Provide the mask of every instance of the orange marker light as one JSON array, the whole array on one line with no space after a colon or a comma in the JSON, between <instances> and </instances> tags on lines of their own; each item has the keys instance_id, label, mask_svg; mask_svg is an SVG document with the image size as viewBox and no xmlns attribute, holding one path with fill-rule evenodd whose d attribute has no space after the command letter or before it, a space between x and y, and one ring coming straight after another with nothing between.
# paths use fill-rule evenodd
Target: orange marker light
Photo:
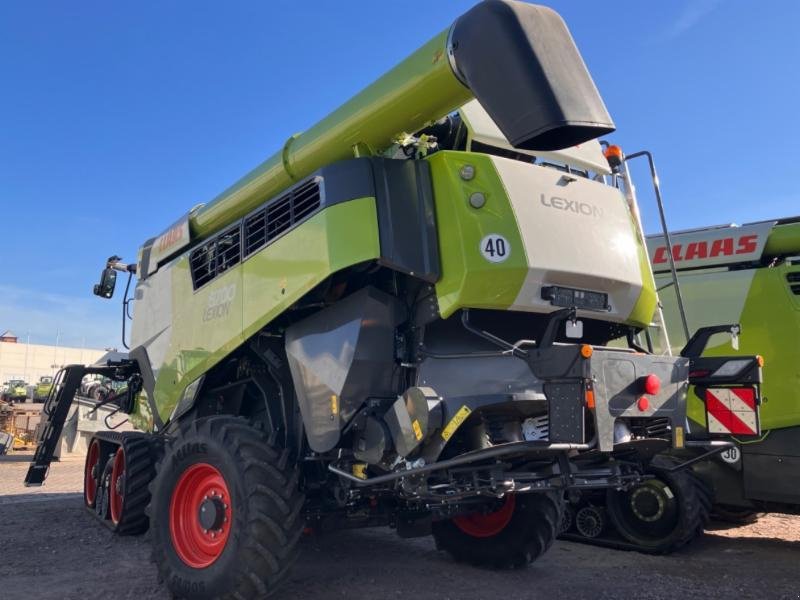
<instances>
[{"instance_id":1,"label":"orange marker light","mask_svg":"<svg viewBox=\"0 0 800 600\"><path fill-rule=\"evenodd\" d=\"M591 357L593 353L593 349L591 345L586 344L582 344L580 348L580 353L582 357L587 358L587 359Z\"/></svg>"},{"instance_id":2,"label":"orange marker light","mask_svg":"<svg viewBox=\"0 0 800 600\"><path fill-rule=\"evenodd\" d=\"M616 169L622 164L623 158L623 153L620 147L616 145L608 145L603 152L603 153L612 169Z\"/></svg>"},{"instance_id":3,"label":"orange marker light","mask_svg":"<svg viewBox=\"0 0 800 600\"><path fill-rule=\"evenodd\" d=\"M757 363L759 367L763 367L765 362L763 357L761 355L757 355L756 358Z\"/></svg>"},{"instance_id":4,"label":"orange marker light","mask_svg":"<svg viewBox=\"0 0 800 600\"><path fill-rule=\"evenodd\" d=\"M596 404L595 397L594 393L592 389L587 389L585 392L585 404L588 409L595 409Z\"/></svg>"}]
</instances>

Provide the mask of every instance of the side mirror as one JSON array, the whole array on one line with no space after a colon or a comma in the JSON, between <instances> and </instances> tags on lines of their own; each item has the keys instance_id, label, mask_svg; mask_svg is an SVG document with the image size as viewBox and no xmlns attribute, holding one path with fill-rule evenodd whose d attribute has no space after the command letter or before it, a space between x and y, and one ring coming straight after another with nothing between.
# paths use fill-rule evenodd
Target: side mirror
<instances>
[{"instance_id":1,"label":"side mirror","mask_svg":"<svg viewBox=\"0 0 800 600\"><path fill-rule=\"evenodd\" d=\"M95 285L93 289L93 293L98 296L109 299L113 296L116 283L117 275L115 270L107 266L101 273L100 283Z\"/></svg>"}]
</instances>

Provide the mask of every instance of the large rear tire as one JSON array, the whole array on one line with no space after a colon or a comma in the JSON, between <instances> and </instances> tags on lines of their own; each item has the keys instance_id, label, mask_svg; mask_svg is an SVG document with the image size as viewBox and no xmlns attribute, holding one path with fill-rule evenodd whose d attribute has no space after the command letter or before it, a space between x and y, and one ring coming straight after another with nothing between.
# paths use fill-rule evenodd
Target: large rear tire
<instances>
[{"instance_id":1,"label":"large rear tire","mask_svg":"<svg viewBox=\"0 0 800 600\"><path fill-rule=\"evenodd\" d=\"M609 490L607 496L607 511L612 525L622 537L643 552L658 554L666 554L675 551L703 533L708 522L711 505L711 491L689 468L674 472L668 470L677 464L677 460L664 456L656 456L648 469L654 477L627 491Z\"/></svg>"},{"instance_id":2,"label":"large rear tire","mask_svg":"<svg viewBox=\"0 0 800 600\"><path fill-rule=\"evenodd\" d=\"M526 566L544 554L556 539L562 519L563 502L558 494L549 492L508 495L504 502L495 511L486 514L476 513L433 523L433 535L438 549L446 551L457 561L483 567L498 568L517 568Z\"/></svg>"},{"instance_id":3,"label":"large rear tire","mask_svg":"<svg viewBox=\"0 0 800 600\"><path fill-rule=\"evenodd\" d=\"M245 600L268 597L283 580L297 556L297 544L303 529L302 510L304 499L298 488L298 472L287 451L277 447L275 440L255 429L244 419L226 416L217 416L194 421L170 443L151 488L152 498L150 512L153 558L160 575L174 596L201 599L219 598Z\"/></svg>"}]
</instances>

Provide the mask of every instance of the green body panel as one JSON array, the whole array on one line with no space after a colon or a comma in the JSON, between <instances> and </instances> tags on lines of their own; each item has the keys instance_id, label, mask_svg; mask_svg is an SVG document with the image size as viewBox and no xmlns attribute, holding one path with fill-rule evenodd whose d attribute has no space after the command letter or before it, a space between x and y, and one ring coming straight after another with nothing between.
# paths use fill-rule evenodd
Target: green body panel
<instances>
[{"instance_id":1,"label":"green body panel","mask_svg":"<svg viewBox=\"0 0 800 600\"><path fill-rule=\"evenodd\" d=\"M762 430L800 426L800 366L797 349L800 338L800 296L792 293L785 275L791 272L800 272L800 266L783 264L772 268L729 270L720 269L678 273L691 332L704 325L738 323L742 325L738 355L758 354L764 357L762 394L764 399L760 410ZM684 342L674 292L666 289L661 295L674 352L679 351ZM738 353L732 349L728 335L716 335L703 356L734 356ZM702 401L690 392L689 418L705 426L705 410ZM669 281L668 275L660 275L658 281L662 285Z\"/></svg>"},{"instance_id":2,"label":"green body panel","mask_svg":"<svg viewBox=\"0 0 800 600\"><path fill-rule=\"evenodd\" d=\"M209 235L246 214L264 201L321 167L358 154L372 153L390 146L393 139L401 133L417 131L434 119L439 118L454 110L472 98L472 94L454 75L446 54L447 31L444 31L307 131L289 139L283 148L209 203L193 212L190 217L191 233L198 238Z\"/></svg>"},{"instance_id":3,"label":"green body panel","mask_svg":"<svg viewBox=\"0 0 800 600\"><path fill-rule=\"evenodd\" d=\"M649 259L645 242L641 236L637 236L638 242L637 249L642 281L642 286L640 294L629 317L631 323L641 327L646 327L650 325L659 300L653 272ZM634 219L633 215L631 215L631 225L636 231L640 231Z\"/></svg>"},{"instance_id":4,"label":"green body panel","mask_svg":"<svg viewBox=\"0 0 800 600\"><path fill-rule=\"evenodd\" d=\"M431 166L442 267L442 276L436 285L440 313L445 319L460 308L481 308L504 309L512 305L523 284L528 268L528 262L519 233L518 225L501 180L489 157L481 154L449 151L436 153L428 159ZM504 263L499 265L488 262L477 252L481 239L489 233L501 234L506 237L515 250ZM469 196L477 190L485 194L486 205L478 210L471 207L468 201ZM469 181L464 181L459 174L460 167L468 163L475 168L475 177Z\"/></svg>"},{"instance_id":5,"label":"green body panel","mask_svg":"<svg viewBox=\"0 0 800 600\"><path fill-rule=\"evenodd\" d=\"M788 223L776 225L772 230L765 245L764 256L795 255L800 255L800 223Z\"/></svg>"},{"instance_id":6,"label":"green body panel","mask_svg":"<svg viewBox=\"0 0 800 600\"><path fill-rule=\"evenodd\" d=\"M158 412L164 422L168 419L187 386L240 346L243 342L330 275L348 266L376 258L380 255L375 198L362 198L327 207L304 223L197 290L193 291L187 253L177 259L171 267L173 312L174 318L169 349L156 378L155 399Z\"/></svg>"}]
</instances>

